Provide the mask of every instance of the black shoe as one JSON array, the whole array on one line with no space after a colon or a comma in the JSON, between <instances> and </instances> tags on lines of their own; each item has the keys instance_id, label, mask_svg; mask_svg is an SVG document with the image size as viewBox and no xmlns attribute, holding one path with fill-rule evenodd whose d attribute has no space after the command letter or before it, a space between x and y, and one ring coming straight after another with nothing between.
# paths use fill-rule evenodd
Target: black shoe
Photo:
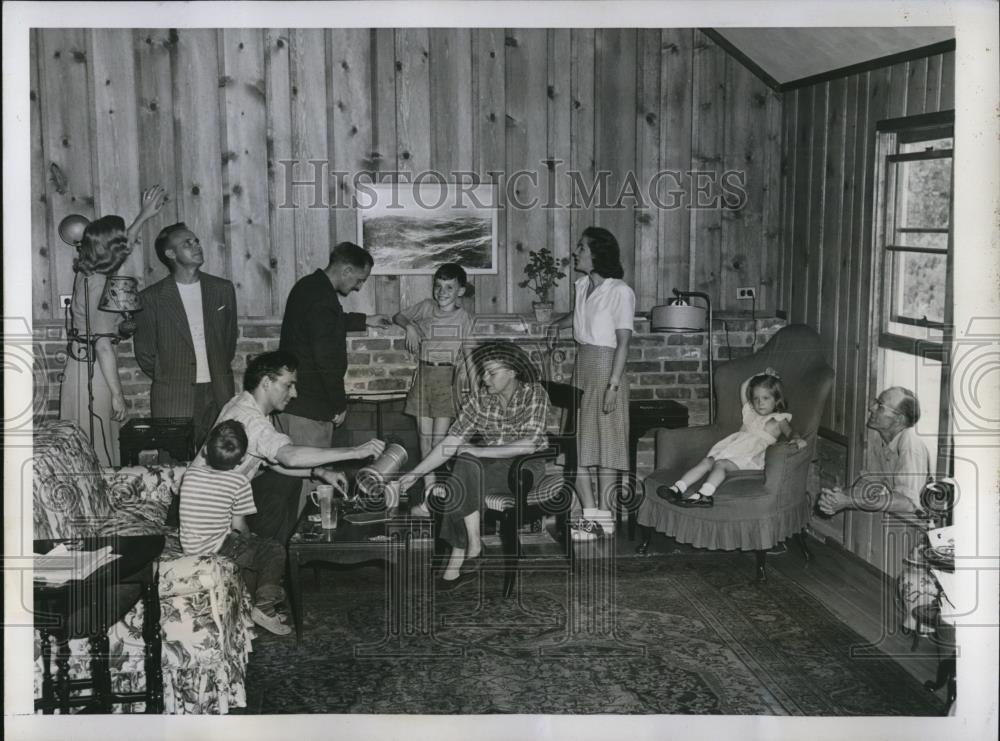
<instances>
[{"instance_id":1,"label":"black shoe","mask_svg":"<svg viewBox=\"0 0 1000 741\"><path fill-rule=\"evenodd\" d=\"M483 561L483 556L482 552L475 557L465 559L460 569L460 574L473 573L477 573L481 568Z\"/></svg>"},{"instance_id":2,"label":"black shoe","mask_svg":"<svg viewBox=\"0 0 1000 741\"><path fill-rule=\"evenodd\" d=\"M458 578L451 580L446 580L442 578L437 579L436 583L438 591L445 592L450 592L465 583L478 578L478 572L461 572Z\"/></svg>"},{"instance_id":3,"label":"black shoe","mask_svg":"<svg viewBox=\"0 0 1000 741\"><path fill-rule=\"evenodd\" d=\"M682 494L675 486L671 485L672 486L663 486L657 487L656 492L657 496L666 501L673 503L681 499Z\"/></svg>"},{"instance_id":4,"label":"black shoe","mask_svg":"<svg viewBox=\"0 0 1000 741\"><path fill-rule=\"evenodd\" d=\"M696 493L690 497L680 500L677 504L682 507L691 508L691 507L702 508L710 508L714 506L714 496L706 496L699 493Z\"/></svg>"}]
</instances>

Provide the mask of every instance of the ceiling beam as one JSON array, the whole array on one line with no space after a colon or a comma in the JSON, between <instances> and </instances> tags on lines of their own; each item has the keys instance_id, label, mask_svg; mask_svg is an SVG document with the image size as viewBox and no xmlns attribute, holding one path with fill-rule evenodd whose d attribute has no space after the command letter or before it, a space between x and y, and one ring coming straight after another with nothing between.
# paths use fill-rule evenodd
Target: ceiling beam
<instances>
[{"instance_id":1,"label":"ceiling beam","mask_svg":"<svg viewBox=\"0 0 1000 741\"><path fill-rule=\"evenodd\" d=\"M711 28L702 28L699 30L728 53L773 90L780 91L781 85L761 67L734 45L719 32Z\"/></svg>"}]
</instances>

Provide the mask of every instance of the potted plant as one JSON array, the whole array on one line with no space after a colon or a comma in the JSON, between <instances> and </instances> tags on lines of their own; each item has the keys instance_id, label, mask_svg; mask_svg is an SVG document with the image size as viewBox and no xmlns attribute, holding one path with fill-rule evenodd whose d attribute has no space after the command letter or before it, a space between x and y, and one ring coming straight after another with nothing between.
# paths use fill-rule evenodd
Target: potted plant
<instances>
[{"instance_id":1,"label":"potted plant","mask_svg":"<svg viewBox=\"0 0 1000 741\"><path fill-rule=\"evenodd\" d=\"M529 250L529 259L524 269L526 279L518 284L522 288L530 288L537 296L539 300L532 304L536 320L540 323L546 323L552 321L553 303L551 299L551 291L559 280L566 277L565 273L560 270L561 265L557 263L549 248L543 248L537 251Z\"/></svg>"}]
</instances>

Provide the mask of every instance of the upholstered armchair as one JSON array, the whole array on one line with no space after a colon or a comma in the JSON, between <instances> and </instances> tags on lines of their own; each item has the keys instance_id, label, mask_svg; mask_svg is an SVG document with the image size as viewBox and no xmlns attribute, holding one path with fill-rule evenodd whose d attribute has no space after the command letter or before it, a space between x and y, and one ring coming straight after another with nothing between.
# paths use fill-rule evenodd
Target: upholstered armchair
<instances>
[{"instance_id":1,"label":"upholstered armchair","mask_svg":"<svg viewBox=\"0 0 1000 741\"><path fill-rule=\"evenodd\" d=\"M34 427L33 504L34 538L39 539L77 538L86 536L163 534L167 542L158 562L164 710L168 714L225 713L232 708L245 706L245 672L254 635L250 612L250 601L234 561L218 555L183 556L176 528L166 524L170 500L177 495L183 467L160 466L102 469L85 434L73 422L57 421ZM142 632L142 601L108 632L111 661L111 682L115 693L141 692L146 686ZM90 677L89 638L70 640L69 679ZM35 695L39 697L42 668L40 636L35 630ZM142 703L114 706L114 712L142 712ZM54 674L59 668L53 661L51 668Z\"/></svg>"},{"instance_id":2,"label":"upholstered armchair","mask_svg":"<svg viewBox=\"0 0 1000 741\"><path fill-rule=\"evenodd\" d=\"M819 336L805 325L791 325L781 329L758 353L722 364L715 371L715 386L718 399L717 419L709 426L658 431L656 439L656 470L645 479L637 520L642 530L642 541L636 551L646 554L653 531L659 531L683 543L706 549L755 551L758 581L765 581L765 552L792 536L796 536L807 559L810 555L801 534L811 514L811 502L805 489L809 465L814 456L818 426L835 375L826 362ZM714 508L678 507L655 494L658 487L669 486L706 455L713 444L740 428L743 399L738 396L743 381L768 367L774 368L782 379L792 427L808 444L801 449L780 442L767 448L763 472L733 472L716 492Z\"/></svg>"}]
</instances>

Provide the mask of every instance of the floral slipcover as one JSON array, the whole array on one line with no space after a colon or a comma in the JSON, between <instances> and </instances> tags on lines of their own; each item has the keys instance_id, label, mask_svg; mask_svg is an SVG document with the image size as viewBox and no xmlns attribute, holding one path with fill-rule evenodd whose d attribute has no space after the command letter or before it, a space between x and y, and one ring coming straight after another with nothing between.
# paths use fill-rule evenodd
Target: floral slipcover
<instances>
[{"instance_id":1,"label":"floral slipcover","mask_svg":"<svg viewBox=\"0 0 1000 741\"><path fill-rule=\"evenodd\" d=\"M177 494L184 467L135 467L103 471L83 432L71 421L46 422L36 427L34 441L34 535L36 539L118 534L123 535L164 534L167 540L159 562L164 708L167 713L226 713L231 708L245 706L245 672L254 633L250 616L251 602L233 561L218 555L183 556L176 529L165 526L170 499ZM112 685L116 693L137 692L145 689L144 646L142 635L143 606L141 601L109 631ZM70 679L89 677L89 639L70 640ZM35 697L41 697L42 666L40 636L35 632ZM142 712L144 703L116 705L113 712ZM57 667L53 660L51 669L55 678Z\"/></svg>"}]
</instances>

